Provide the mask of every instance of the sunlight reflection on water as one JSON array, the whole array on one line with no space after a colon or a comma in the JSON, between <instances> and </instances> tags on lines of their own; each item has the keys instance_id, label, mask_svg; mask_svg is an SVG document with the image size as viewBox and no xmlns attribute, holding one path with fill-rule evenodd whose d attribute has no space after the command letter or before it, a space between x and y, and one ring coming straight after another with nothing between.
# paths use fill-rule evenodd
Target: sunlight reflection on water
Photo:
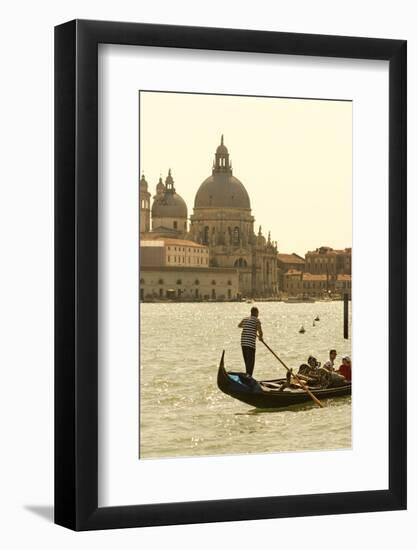
<instances>
[{"instance_id":1,"label":"sunlight reflection on water","mask_svg":"<svg viewBox=\"0 0 417 550\"><path fill-rule=\"evenodd\" d=\"M227 370L244 370L240 346L240 331L237 326L241 319L248 315L250 307L245 303L183 303L149 304L141 304L141 346L140 453L141 458L251 453L346 448L351 446L351 397L328 400L324 409L308 404L286 410L258 411L221 393L216 384L217 370L222 350L226 350L225 360ZM323 362L327 359L329 349L335 347L338 352L337 366L343 354L351 354L351 341L343 339L343 302L303 304L286 304L282 302L258 302L265 341L290 367L298 367L311 353ZM258 380L285 376L285 370L262 344L258 343L254 375ZM298 334L302 323L306 329L305 334ZM318 314L320 319L313 328L313 319Z\"/></svg>"}]
</instances>

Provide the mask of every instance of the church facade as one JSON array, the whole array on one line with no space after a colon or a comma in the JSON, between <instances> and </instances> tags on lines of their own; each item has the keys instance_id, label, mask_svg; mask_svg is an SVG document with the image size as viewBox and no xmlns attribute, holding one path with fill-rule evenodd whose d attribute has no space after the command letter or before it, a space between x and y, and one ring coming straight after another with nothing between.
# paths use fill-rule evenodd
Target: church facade
<instances>
[{"instance_id":1,"label":"church facade","mask_svg":"<svg viewBox=\"0 0 417 550\"><path fill-rule=\"evenodd\" d=\"M171 172L169 172L164 185L160 177L153 200L152 208L150 208L150 196L145 179L142 175L140 186L141 224L142 238L169 238L187 239L192 242L208 247L210 268L229 269L235 270L238 278L238 295L247 297L268 298L278 296L277 243L264 236L260 227L256 234L254 227L255 219L252 214L250 198L242 182L233 175L232 164L222 135L221 142L216 151L211 175L201 183L195 196L193 212L188 221L187 207L182 198L177 194Z\"/></svg>"}]
</instances>

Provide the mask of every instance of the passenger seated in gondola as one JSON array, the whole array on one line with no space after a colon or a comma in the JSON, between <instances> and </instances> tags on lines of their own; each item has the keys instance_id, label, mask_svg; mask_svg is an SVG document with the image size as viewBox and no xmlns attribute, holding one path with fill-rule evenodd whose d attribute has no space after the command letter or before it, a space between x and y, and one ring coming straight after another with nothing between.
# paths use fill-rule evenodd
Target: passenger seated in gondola
<instances>
[{"instance_id":1,"label":"passenger seated in gondola","mask_svg":"<svg viewBox=\"0 0 417 550\"><path fill-rule=\"evenodd\" d=\"M314 356L309 356L307 360L307 364L301 364L297 373L306 376L315 375L317 372L317 370L320 366L320 364Z\"/></svg>"},{"instance_id":2,"label":"passenger seated in gondola","mask_svg":"<svg viewBox=\"0 0 417 550\"><path fill-rule=\"evenodd\" d=\"M342 359L342 364L336 372L340 375L344 377L346 381L351 382L351 360L349 356L344 356Z\"/></svg>"},{"instance_id":3,"label":"passenger seated in gondola","mask_svg":"<svg viewBox=\"0 0 417 550\"><path fill-rule=\"evenodd\" d=\"M326 379L328 384L327 387L338 387L343 385L346 383L346 379L334 369L334 363L337 355L337 351L335 349L331 349L329 353L329 360L323 365L323 369L327 372L328 376L323 375L322 378L323 384L324 386Z\"/></svg>"},{"instance_id":4,"label":"passenger seated in gondola","mask_svg":"<svg viewBox=\"0 0 417 550\"><path fill-rule=\"evenodd\" d=\"M334 362L336 358L337 354L337 352L335 349L331 349L329 352L329 360L324 363L323 367L329 371L332 372L335 370L334 367Z\"/></svg>"}]
</instances>

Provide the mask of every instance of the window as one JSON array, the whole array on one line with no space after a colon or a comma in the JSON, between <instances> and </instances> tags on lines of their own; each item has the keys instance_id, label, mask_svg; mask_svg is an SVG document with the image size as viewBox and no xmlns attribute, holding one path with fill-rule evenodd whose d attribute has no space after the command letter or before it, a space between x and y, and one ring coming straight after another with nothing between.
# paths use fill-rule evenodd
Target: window
<instances>
[{"instance_id":1,"label":"window","mask_svg":"<svg viewBox=\"0 0 417 550\"><path fill-rule=\"evenodd\" d=\"M200 283L198 279L196 279L194 283L195 285L199 285Z\"/></svg>"},{"instance_id":2,"label":"window","mask_svg":"<svg viewBox=\"0 0 417 550\"><path fill-rule=\"evenodd\" d=\"M209 242L209 228L207 225L204 229L203 240L204 244L208 244Z\"/></svg>"},{"instance_id":3,"label":"window","mask_svg":"<svg viewBox=\"0 0 417 550\"><path fill-rule=\"evenodd\" d=\"M176 282L177 285L181 285L182 284L182 280L180 279L179 278Z\"/></svg>"},{"instance_id":4,"label":"window","mask_svg":"<svg viewBox=\"0 0 417 550\"><path fill-rule=\"evenodd\" d=\"M159 285L163 285L164 283L163 279L159 279L158 282Z\"/></svg>"},{"instance_id":5,"label":"window","mask_svg":"<svg viewBox=\"0 0 417 550\"><path fill-rule=\"evenodd\" d=\"M173 228L176 229L177 229L178 226L177 221L174 221L173 224Z\"/></svg>"},{"instance_id":6,"label":"window","mask_svg":"<svg viewBox=\"0 0 417 550\"><path fill-rule=\"evenodd\" d=\"M145 281L142 277L140 280L140 284L145 284Z\"/></svg>"},{"instance_id":7,"label":"window","mask_svg":"<svg viewBox=\"0 0 417 550\"><path fill-rule=\"evenodd\" d=\"M216 285L216 281L214 280L212 280L211 284L214 285Z\"/></svg>"},{"instance_id":8,"label":"window","mask_svg":"<svg viewBox=\"0 0 417 550\"><path fill-rule=\"evenodd\" d=\"M238 227L235 227L233 231L233 243L234 245L238 245L240 241L240 231Z\"/></svg>"},{"instance_id":9,"label":"window","mask_svg":"<svg viewBox=\"0 0 417 550\"><path fill-rule=\"evenodd\" d=\"M229 279L227 284L230 286L232 285L232 281L230 280Z\"/></svg>"},{"instance_id":10,"label":"window","mask_svg":"<svg viewBox=\"0 0 417 550\"><path fill-rule=\"evenodd\" d=\"M247 261L245 259L241 258L240 258L234 262L234 267L247 267Z\"/></svg>"}]
</instances>

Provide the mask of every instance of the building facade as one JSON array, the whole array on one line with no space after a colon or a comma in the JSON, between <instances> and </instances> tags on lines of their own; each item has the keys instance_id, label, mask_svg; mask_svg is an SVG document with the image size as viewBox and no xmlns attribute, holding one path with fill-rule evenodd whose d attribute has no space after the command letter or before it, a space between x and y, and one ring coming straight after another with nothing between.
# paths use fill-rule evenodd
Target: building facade
<instances>
[{"instance_id":1,"label":"building facade","mask_svg":"<svg viewBox=\"0 0 417 550\"><path fill-rule=\"evenodd\" d=\"M293 270L303 272L305 267L305 259L302 257L294 253L290 254L283 254L277 253L277 270L278 286L281 291L284 291L284 276L288 271Z\"/></svg>"},{"instance_id":2,"label":"building facade","mask_svg":"<svg viewBox=\"0 0 417 550\"><path fill-rule=\"evenodd\" d=\"M209 251L208 247L188 240L167 238L153 239L142 238L140 242L140 266L153 267L168 266L175 267L179 266L184 267L188 267L209 268Z\"/></svg>"},{"instance_id":3,"label":"building facade","mask_svg":"<svg viewBox=\"0 0 417 550\"><path fill-rule=\"evenodd\" d=\"M306 273L299 270L289 269L283 276L283 292L288 296L301 298L306 297L338 299L342 298L346 293L351 300L351 275L347 274L330 275L324 274L316 274Z\"/></svg>"},{"instance_id":4,"label":"building facade","mask_svg":"<svg viewBox=\"0 0 417 550\"><path fill-rule=\"evenodd\" d=\"M237 270L233 269L193 267L177 266L178 267L166 266L153 267L149 266L141 266L140 273L140 301L172 300L191 301L231 301L239 299L239 282Z\"/></svg>"},{"instance_id":5,"label":"building facade","mask_svg":"<svg viewBox=\"0 0 417 550\"><path fill-rule=\"evenodd\" d=\"M238 269L239 277L239 290L241 295L255 297L273 297L278 295L277 262L277 244L271 241L271 236L264 238L261 227L256 235L249 196L242 182L234 176L228 150L222 135L220 144L217 148L212 168L212 174L202 182L195 196L193 213L190 218L189 236L193 241L209 246L211 267Z\"/></svg>"},{"instance_id":6,"label":"building facade","mask_svg":"<svg viewBox=\"0 0 417 550\"><path fill-rule=\"evenodd\" d=\"M352 252L351 248L346 248L342 250L336 250L326 246L322 246L314 251L308 251L305 257L305 271L314 274L327 274L331 275L344 274L351 274L351 260Z\"/></svg>"},{"instance_id":7,"label":"building facade","mask_svg":"<svg viewBox=\"0 0 417 550\"><path fill-rule=\"evenodd\" d=\"M279 254L276 241L271 240L270 232L265 238L261 226L255 234L255 222L248 193L242 182L234 176L229 153L221 135L221 141L215 152L211 175L204 180L198 188L195 196L193 212L188 221L187 205L176 189L170 168L164 183L160 176L151 207L148 185L143 174L140 183L140 211L141 269L164 269L165 277L152 276L141 288L141 296L166 298L174 295L178 298L235 299L240 297L267 298L278 298L282 292L288 295L327 295L348 289L349 281L342 278L351 274L351 249L337 250L323 246L307 253L305 259L297 254ZM207 276L202 286L201 280L190 271L190 278L176 277L176 270L180 269L206 270ZM189 281L183 289L175 287L173 280ZM221 274L228 274L227 283L221 278ZM157 280L165 280L163 285L154 285ZM167 275L169 269L173 269L173 278ZM200 283L193 286L192 280Z\"/></svg>"}]
</instances>

